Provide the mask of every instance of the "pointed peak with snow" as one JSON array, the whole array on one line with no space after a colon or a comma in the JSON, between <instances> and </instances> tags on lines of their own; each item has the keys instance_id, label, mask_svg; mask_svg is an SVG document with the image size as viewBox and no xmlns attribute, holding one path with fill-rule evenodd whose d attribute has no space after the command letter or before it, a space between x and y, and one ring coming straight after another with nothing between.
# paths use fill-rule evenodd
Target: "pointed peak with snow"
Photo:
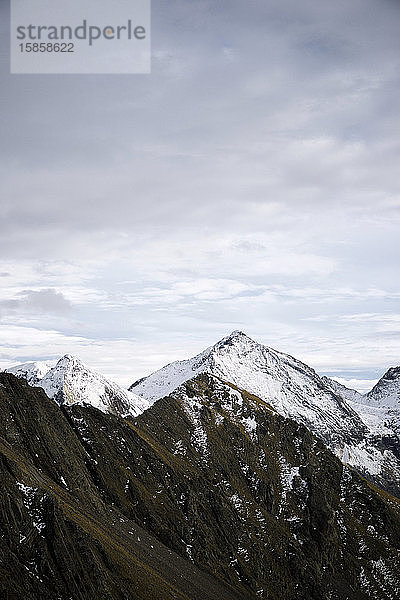
<instances>
[{"instance_id":1,"label":"pointed peak with snow","mask_svg":"<svg viewBox=\"0 0 400 600\"><path fill-rule=\"evenodd\" d=\"M376 406L400 410L400 366L389 368L373 388L365 397L365 401L372 406Z\"/></svg>"},{"instance_id":2,"label":"pointed peak with snow","mask_svg":"<svg viewBox=\"0 0 400 600\"><path fill-rule=\"evenodd\" d=\"M82 362L77 356L67 353L60 358L58 362L62 361L69 362Z\"/></svg>"},{"instance_id":3,"label":"pointed peak with snow","mask_svg":"<svg viewBox=\"0 0 400 600\"><path fill-rule=\"evenodd\" d=\"M74 355L67 353L58 359L57 364L68 366L69 365L81 365L86 368L87 368L80 358L75 355Z\"/></svg>"},{"instance_id":4,"label":"pointed peak with snow","mask_svg":"<svg viewBox=\"0 0 400 600\"><path fill-rule=\"evenodd\" d=\"M235 331L193 358L172 363L147 377L134 383L129 389L152 402L169 394L186 381L201 373L209 373L252 393L269 403L282 415L296 418L310 427L310 423L317 418L321 423L315 425L312 430L321 429L324 419L322 415L328 408L335 417L339 428L341 418L345 415L350 429L357 416L345 404L342 398L335 394L330 387L326 386L314 370L295 358L254 341L241 331ZM323 425L327 436L331 437L331 425L327 422Z\"/></svg>"},{"instance_id":5,"label":"pointed peak with snow","mask_svg":"<svg viewBox=\"0 0 400 600\"><path fill-rule=\"evenodd\" d=\"M334 379L330 378L326 376L321 377L321 379L324 383L336 393L346 400L354 402L361 402L363 398L363 394L362 394L356 390L350 388L341 383Z\"/></svg>"},{"instance_id":6,"label":"pointed peak with snow","mask_svg":"<svg viewBox=\"0 0 400 600\"><path fill-rule=\"evenodd\" d=\"M254 343L254 339L253 341L247 334L240 330L235 330L228 335L222 338L216 345L221 344L232 341L237 341L244 340L249 341Z\"/></svg>"},{"instance_id":7,"label":"pointed peak with snow","mask_svg":"<svg viewBox=\"0 0 400 600\"><path fill-rule=\"evenodd\" d=\"M246 352L251 349L262 348L266 351L273 351L273 349L268 346L263 345L256 341L240 330L236 330L222 338L204 352L208 351L211 353L222 351L227 352L233 351L234 352Z\"/></svg>"},{"instance_id":8,"label":"pointed peak with snow","mask_svg":"<svg viewBox=\"0 0 400 600\"><path fill-rule=\"evenodd\" d=\"M14 375L20 378L26 379L29 385L36 386L39 382L51 368L55 366L56 361L33 361L31 362L27 362L5 369L5 371Z\"/></svg>"},{"instance_id":9,"label":"pointed peak with snow","mask_svg":"<svg viewBox=\"0 0 400 600\"><path fill-rule=\"evenodd\" d=\"M250 337L244 332L240 330L236 330L227 335L222 338L209 348L209 350L215 350L225 346L230 347L241 347L245 346L250 347L250 346L255 347L255 346L259 347L261 346L265 348L270 349L268 346L264 346Z\"/></svg>"},{"instance_id":10,"label":"pointed peak with snow","mask_svg":"<svg viewBox=\"0 0 400 600\"><path fill-rule=\"evenodd\" d=\"M259 395L264 391L263 386L259 387L256 382L269 380L269 392L275 393L281 379L286 380L288 376L288 370L292 369L297 375L301 373L309 377L317 377L315 371L300 361L294 358L255 341L242 331L235 330L192 358L171 363L147 377L141 379L132 384L129 389L153 402L159 398L167 395L186 381L200 373L206 372L243 387Z\"/></svg>"},{"instance_id":11,"label":"pointed peak with snow","mask_svg":"<svg viewBox=\"0 0 400 600\"><path fill-rule=\"evenodd\" d=\"M357 410L358 405L345 397L352 391L340 388L340 384L322 378L310 367L293 357L256 342L240 331L235 331L193 358L172 363L133 384L129 389L152 403L161 398L169 396L183 384L202 374L209 374L250 393L264 401L280 414L304 425L321 439L339 457L362 473L385 477L390 472L400 474L400 464L393 453L375 445L376 416ZM358 398L357 392L352 393Z\"/></svg>"},{"instance_id":12,"label":"pointed peak with snow","mask_svg":"<svg viewBox=\"0 0 400 600\"><path fill-rule=\"evenodd\" d=\"M57 361L38 363L25 363L6 370L21 378L27 379L28 384L42 387L49 398L55 401L60 405L67 404L89 404L106 413L112 413L121 416L136 416L149 407L149 402L133 393L122 388L117 384L108 380L102 375L86 366L77 356L66 354Z\"/></svg>"}]
</instances>

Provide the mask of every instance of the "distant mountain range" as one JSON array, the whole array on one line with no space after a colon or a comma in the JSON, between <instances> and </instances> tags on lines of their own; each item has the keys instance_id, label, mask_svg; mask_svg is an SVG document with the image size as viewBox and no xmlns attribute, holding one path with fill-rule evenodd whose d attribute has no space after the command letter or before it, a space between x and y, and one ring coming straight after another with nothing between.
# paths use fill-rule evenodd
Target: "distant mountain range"
<instances>
[{"instance_id":1,"label":"distant mountain range","mask_svg":"<svg viewBox=\"0 0 400 600\"><path fill-rule=\"evenodd\" d=\"M175 362L136 382L127 391L84 366L78 359L67 354L55 363L25 363L0 374L0 477L3 493L0 500L0 597L39 600L133 599L298 600L386 600L400 597L400 451L399 436L400 368L391 368L368 394L363 395L317 373L299 360L257 343L237 330L194 358Z\"/></svg>"}]
</instances>

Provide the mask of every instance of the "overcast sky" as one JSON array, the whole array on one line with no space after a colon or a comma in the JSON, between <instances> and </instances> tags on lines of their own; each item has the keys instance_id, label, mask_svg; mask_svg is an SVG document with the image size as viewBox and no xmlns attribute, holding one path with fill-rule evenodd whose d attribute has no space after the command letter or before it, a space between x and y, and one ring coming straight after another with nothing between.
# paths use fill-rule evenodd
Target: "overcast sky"
<instances>
[{"instance_id":1,"label":"overcast sky","mask_svg":"<svg viewBox=\"0 0 400 600\"><path fill-rule=\"evenodd\" d=\"M124 386L175 359L191 356L237 328L257 340L301 359L320 372L335 375L364 390L389 367L400 364L399 263L400 207L400 2L393 0L152 0L152 74L117 76L9 75L8 2L0 0L1 46L0 368L29 360L56 358L68 351Z\"/></svg>"}]
</instances>

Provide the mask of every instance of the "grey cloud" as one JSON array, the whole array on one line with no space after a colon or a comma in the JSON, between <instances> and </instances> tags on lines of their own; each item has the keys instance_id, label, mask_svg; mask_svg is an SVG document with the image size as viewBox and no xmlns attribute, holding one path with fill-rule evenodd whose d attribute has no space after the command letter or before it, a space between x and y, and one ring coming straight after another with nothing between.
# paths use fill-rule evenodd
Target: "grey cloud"
<instances>
[{"instance_id":1,"label":"grey cloud","mask_svg":"<svg viewBox=\"0 0 400 600\"><path fill-rule=\"evenodd\" d=\"M62 293L50 288L41 290L25 290L18 293L16 298L0 302L0 307L5 313L10 311L25 314L36 313L42 313L52 315L62 315L70 312L72 308L72 304L66 299Z\"/></svg>"},{"instance_id":2,"label":"grey cloud","mask_svg":"<svg viewBox=\"0 0 400 600\"><path fill-rule=\"evenodd\" d=\"M189 334L206 343L230 329L241 328L293 353L317 339L325 340L331 356L341 345L334 342L338 327L334 317L365 312L398 312L399 153L399 107L400 3L387 0L361 0L325 2L318 0L233 0L153 1L153 73L149 76L9 76L6 2L0 5L2 109L0 254L12 261L67 261L82 266L82 286L99 293L86 308L79 307L79 322L72 333L83 331L89 336L130 336L142 326L141 335L158 345L163 338L185 340ZM239 286L304 290L291 297L288 292L274 305L270 296L203 303L194 297L190 306L143 299L143 289L165 289L165 299L184 281L203 278L234 281ZM18 285L25 292L0 306L3 312L43 315L68 315L69 302L56 291L69 289L54 268L54 280L43 279L40 272ZM370 287L389 291L385 298L362 297ZM119 281L131 281L121 299L115 291ZM365 336L365 330L355 323L348 336ZM327 313L327 321L301 321L302 317L318 319L320 312ZM128 299L139 296L143 304L132 309ZM319 308L317 289L327 290ZM299 342L291 346L296 330Z\"/></svg>"},{"instance_id":3,"label":"grey cloud","mask_svg":"<svg viewBox=\"0 0 400 600\"><path fill-rule=\"evenodd\" d=\"M20 303L25 310L30 310L47 313L58 314L63 314L70 311L72 307L71 303L65 298L63 294L51 288L38 291L27 290L20 293L21 297Z\"/></svg>"}]
</instances>

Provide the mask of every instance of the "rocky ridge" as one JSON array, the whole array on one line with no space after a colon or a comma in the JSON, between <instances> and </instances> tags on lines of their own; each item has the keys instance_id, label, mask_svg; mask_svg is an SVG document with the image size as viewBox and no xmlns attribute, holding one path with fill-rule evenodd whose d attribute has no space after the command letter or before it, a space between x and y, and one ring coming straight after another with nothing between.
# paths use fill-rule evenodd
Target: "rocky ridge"
<instances>
[{"instance_id":1,"label":"rocky ridge","mask_svg":"<svg viewBox=\"0 0 400 600\"><path fill-rule=\"evenodd\" d=\"M341 462L304 426L281 416L262 399L216 377L204 373L188 381L135 418L106 414L87 404L58 405L48 401L42 389L33 388L9 374L0 374L0 474L3 487L0 499L0 592L7 598L38 600L88 600L98 596L107 600L182 600L257 600L261 598L272 600L394 600L399 596L400 516L399 501L369 484Z\"/></svg>"},{"instance_id":2,"label":"rocky ridge","mask_svg":"<svg viewBox=\"0 0 400 600\"><path fill-rule=\"evenodd\" d=\"M89 404L106 413L111 413L123 416L139 414L149 407L149 402L133 393L108 380L100 374L90 369L80 361L77 357L67 354L54 363L45 362L27 363L10 368L5 371L26 379L30 384L43 388L49 398L54 400L59 404L72 404L79 403Z\"/></svg>"},{"instance_id":3,"label":"rocky ridge","mask_svg":"<svg viewBox=\"0 0 400 600\"><path fill-rule=\"evenodd\" d=\"M199 373L209 373L249 391L268 403L280 414L303 424L323 441L339 458L376 483L395 494L400 496L400 456L399 439L392 422L387 418L382 421L383 411L366 409L359 401L357 393L326 378L321 378L314 370L295 358L255 342L242 332L236 331L193 358L172 363L147 377L135 382L129 389L151 402L169 394L180 385Z\"/></svg>"},{"instance_id":4,"label":"rocky ridge","mask_svg":"<svg viewBox=\"0 0 400 600\"><path fill-rule=\"evenodd\" d=\"M341 460L384 489L400 497L400 412L397 406L400 389L399 369L390 369L369 394L362 395L326 377L321 377L312 369L297 359L256 342L240 331L235 331L198 355L190 359L171 363L153 374L134 383L127 391L89 369L73 356L66 355L50 368L48 363L31 363L20 365L8 370L34 384L43 387L49 397L62 404L87 403L103 411L123 416L140 414L158 399L168 395L183 383L202 373L209 373L249 391L271 405L279 414L291 418L304 425L324 442Z\"/></svg>"}]
</instances>

